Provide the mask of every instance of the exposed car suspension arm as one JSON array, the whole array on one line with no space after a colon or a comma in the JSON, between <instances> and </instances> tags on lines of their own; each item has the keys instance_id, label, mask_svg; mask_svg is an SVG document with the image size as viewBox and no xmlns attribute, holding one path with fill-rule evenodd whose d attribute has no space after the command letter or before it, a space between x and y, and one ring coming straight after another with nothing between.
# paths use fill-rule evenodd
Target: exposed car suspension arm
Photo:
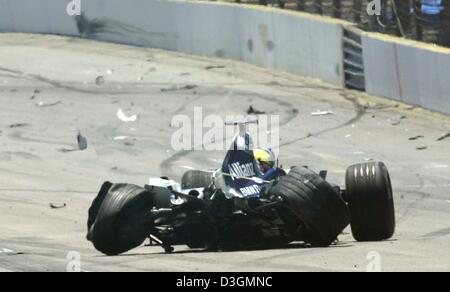
<instances>
[{"instance_id":1,"label":"exposed car suspension arm","mask_svg":"<svg viewBox=\"0 0 450 292\"><path fill-rule=\"evenodd\" d=\"M268 208L273 208L278 206L282 204L283 204L284 201L283 198L279 197L276 197L274 201L264 204L253 209L258 212Z\"/></svg>"}]
</instances>

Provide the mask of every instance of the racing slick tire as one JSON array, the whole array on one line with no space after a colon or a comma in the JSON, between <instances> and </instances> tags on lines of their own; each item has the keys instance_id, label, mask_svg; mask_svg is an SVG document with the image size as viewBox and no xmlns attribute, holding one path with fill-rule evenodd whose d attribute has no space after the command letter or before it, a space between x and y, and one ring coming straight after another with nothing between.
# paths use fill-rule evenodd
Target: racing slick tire
<instances>
[{"instance_id":1,"label":"racing slick tire","mask_svg":"<svg viewBox=\"0 0 450 292\"><path fill-rule=\"evenodd\" d=\"M95 199L89 211L88 230L87 239L91 241L97 250L109 256L121 254L142 244L149 235L151 228L152 221L150 217L150 211L153 207L162 208L170 206L170 191L166 189L154 187L147 189L137 186L129 184L113 184L105 181L98 195Z\"/></svg>"},{"instance_id":2,"label":"racing slick tire","mask_svg":"<svg viewBox=\"0 0 450 292\"><path fill-rule=\"evenodd\" d=\"M351 215L351 226L353 237L358 241L380 241L388 239L394 235L396 222L395 215L395 211L391 181L388 170L384 163L380 162L372 162L354 165L348 168L346 175L346 195Z\"/></svg>"},{"instance_id":3,"label":"racing slick tire","mask_svg":"<svg viewBox=\"0 0 450 292\"><path fill-rule=\"evenodd\" d=\"M182 189L190 189L201 188L205 188L209 187L212 183L212 174L208 172L195 170L191 170L184 173L184 174L181 181L181 185Z\"/></svg>"},{"instance_id":4,"label":"racing slick tire","mask_svg":"<svg viewBox=\"0 0 450 292\"><path fill-rule=\"evenodd\" d=\"M314 246L325 247L333 243L341 232L347 227L350 221L350 216L348 208L342 197L334 190L332 186L317 174L310 170L303 167L295 167L272 188L269 192L270 195L280 196L284 202L280 211L280 216L287 224L291 226L290 231L301 232L301 240ZM286 214L294 214L295 218Z\"/></svg>"}]
</instances>

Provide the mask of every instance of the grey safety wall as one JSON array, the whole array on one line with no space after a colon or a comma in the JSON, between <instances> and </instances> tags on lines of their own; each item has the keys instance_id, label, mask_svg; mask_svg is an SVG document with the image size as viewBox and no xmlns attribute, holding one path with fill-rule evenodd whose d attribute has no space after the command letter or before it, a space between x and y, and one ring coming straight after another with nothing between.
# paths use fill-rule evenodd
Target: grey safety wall
<instances>
[{"instance_id":1,"label":"grey safety wall","mask_svg":"<svg viewBox=\"0 0 450 292\"><path fill-rule=\"evenodd\" d=\"M270 8L206 2L154 0L81 0L81 5L84 16L76 19L66 14L66 7L71 0L0 0L0 32L23 32L61 34L170 50L193 54L226 58L321 79L336 85L343 85L342 68L342 22L301 13L294 13Z\"/></svg>"},{"instance_id":2,"label":"grey safety wall","mask_svg":"<svg viewBox=\"0 0 450 292\"><path fill-rule=\"evenodd\" d=\"M0 0L0 32L21 32L59 34L177 51L185 53L226 58L321 79L336 85L344 86L342 42L344 25L350 25L345 22L312 15L269 8L218 3L175 0L81 0L83 17L74 17L67 15L66 8L70 0ZM450 50L378 34L362 33L362 41L367 92L412 104L436 111L450 114Z\"/></svg>"},{"instance_id":3,"label":"grey safety wall","mask_svg":"<svg viewBox=\"0 0 450 292\"><path fill-rule=\"evenodd\" d=\"M433 46L386 36L378 34L370 34L364 33L362 38L363 44L364 63L366 78L366 92L386 97L440 112L450 114L450 50Z\"/></svg>"}]
</instances>

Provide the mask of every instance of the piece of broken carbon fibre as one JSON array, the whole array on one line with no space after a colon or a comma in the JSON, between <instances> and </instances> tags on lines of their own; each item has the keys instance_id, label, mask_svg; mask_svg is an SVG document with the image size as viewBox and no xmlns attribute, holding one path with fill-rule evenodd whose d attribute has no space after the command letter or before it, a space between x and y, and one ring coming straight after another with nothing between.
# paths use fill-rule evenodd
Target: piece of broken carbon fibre
<instances>
[{"instance_id":1,"label":"piece of broken carbon fibre","mask_svg":"<svg viewBox=\"0 0 450 292\"><path fill-rule=\"evenodd\" d=\"M150 234L149 239L149 245L147 246L152 246L156 245L154 244L155 242L157 246L161 246L165 251L167 253L171 253L175 250L174 247L169 244L162 241L154 235Z\"/></svg>"}]
</instances>

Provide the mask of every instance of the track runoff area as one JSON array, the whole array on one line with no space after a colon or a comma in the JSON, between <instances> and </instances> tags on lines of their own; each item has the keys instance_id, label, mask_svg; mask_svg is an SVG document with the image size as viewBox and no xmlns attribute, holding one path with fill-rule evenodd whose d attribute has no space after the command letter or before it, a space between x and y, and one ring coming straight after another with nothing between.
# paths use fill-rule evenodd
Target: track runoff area
<instances>
[{"instance_id":1,"label":"track runoff area","mask_svg":"<svg viewBox=\"0 0 450 292\"><path fill-rule=\"evenodd\" d=\"M362 93L338 88L319 81L267 70L235 62L190 56L162 51L54 36L2 34L0 38L0 126L0 181L0 229L0 271L114 271L215 272L352 271L449 271L448 228L450 203L447 192L450 160L448 153L448 117ZM307 165L313 171L328 170L327 180L338 186L345 186L346 169L352 164L383 160L390 173L395 205L396 231L391 239L379 242L356 242L348 226L338 237L339 241L328 247L314 248L301 242L294 242L282 247L220 252L177 246L171 254L166 254L160 246L140 246L118 256L104 256L86 239L88 210L104 181L123 182L144 186L151 177L166 176L178 182L188 169L209 170L219 168L226 154L226 149L181 150L173 145L173 136L181 127L173 123L175 117L183 116L194 122L197 112L202 112L202 141L209 130L203 123L205 118L252 113L279 117L279 159L284 168ZM277 276L257 278L220 278L220 274L206 277L175 274L171 282L174 287L196 285L201 287L219 285L277 285ZM192 138L193 148L203 144Z\"/></svg>"}]
</instances>

